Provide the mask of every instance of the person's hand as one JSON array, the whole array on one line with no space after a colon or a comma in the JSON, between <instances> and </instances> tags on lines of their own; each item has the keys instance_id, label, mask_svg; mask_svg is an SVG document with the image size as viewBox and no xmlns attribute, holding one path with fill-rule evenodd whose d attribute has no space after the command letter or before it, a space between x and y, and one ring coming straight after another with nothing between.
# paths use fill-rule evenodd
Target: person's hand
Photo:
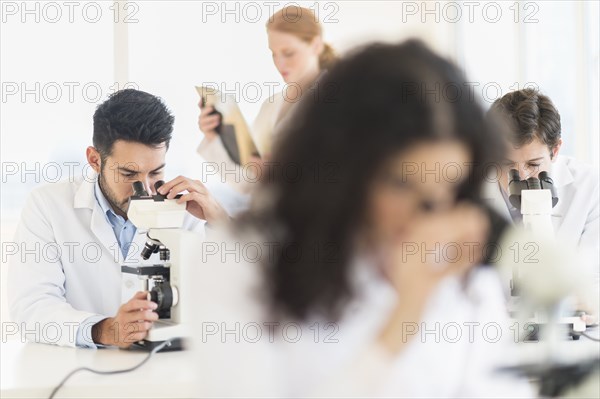
<instances>
[{"instance_id":1,"label":"person's hand","mask_svg":"<svg viewBox=\"0 0 600 399\"><path fill-rule=\"evenodd\" d=\"M218 135L217 131L215 130L221 122L221 114L210 114L216 109L212 106L203 106L203 102L201 99L198 105L201 111L200 115L198 119L198 123L199 129L205 134L205 139L209 141L213 141Z\"/></svg>"},{"instance_id":2,"label":"person's hand","mask_svg":"<svg viewBox=\"0 0 600 399\"><path fill-rule=\"evenodd\" d=\"M389 279L399 293L399 301L379 337L379 343L392 354L396 354L406 342L407 328L420 328L419 323L429 297L442 279L448 276L463 274L482 260L485 243L490 223L484 212L474 206L463 204L450 211L423 216L421 220L414 224L404 236L392 255L386 271ZM433 253L433 249L438 249L438 253Z\"/></svg>"},{"instance_id":3,"label":"person's hand","mask_svg":"<svg viewBox=\"0 0 600 399\"><path fill-rule=\"evenodd\" d=\"M584 311L580 311L579 314L580 319L585 323L586 327L593 326L598 324L598 320L597 316L590 314L589 314Z\"/></svg>"},{"instance_id":4,"label":"person's hand","mask_svg":"<svg viewBox=\"0 0 600 399\"><path fill-rule=\"evenodd\" d=\"M490 226L489 220L486 214L475 205L465 204L459 204L454 209L422 216L420 220L411 225L393 252L386 271L393 285L404 297L407 292L429 293L441 279L451 274L461 274L482 260L483 251Z\"/></svg>"},{"instance_id":5,"label":"person's hand","mask_svg":"<svg viewBox=\"0 0 600 399\"><path fill-rule=\"evenodd\" d=\"M186 210L194 216L200 219L206 220L210 224L215 224L227 220L229 216L222 206L216 200L210 193L200 180L193 180L179 175L177 178L163 184L158 190L159 194L166 195L168 199L173 199L177 194L188 191L177 200L177 203L186 203Z\"/></svg>"},{"instance_id":6,"label":"person's hand","mask_svg":"<svg viewBox=\"0 0 600 399\"><path fill-rule=\"evenodd\" d=\"M138 341L145 339L154 321L158 320L158 314L153 311L157 308L157 304L148 300L148 292L137 292L132 299L120 307L116 316L112 318L105 319L96 324L92 328L92 337L95 343L126 348Z\"/></svg>"}]
</instances>

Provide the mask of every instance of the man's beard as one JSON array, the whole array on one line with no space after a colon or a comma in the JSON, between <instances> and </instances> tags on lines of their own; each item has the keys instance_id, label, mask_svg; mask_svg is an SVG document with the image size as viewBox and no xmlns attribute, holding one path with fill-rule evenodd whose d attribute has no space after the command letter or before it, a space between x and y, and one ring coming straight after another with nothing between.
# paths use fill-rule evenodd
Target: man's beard
<instances>
[{"instance_id":1,"label":"man's beard","mask_svg":"<svg viewBox=\"0 0 600 399\"><path fill-rule=\"evenodd\" d=\"M116 213L118 209L118 211L122 212L126 219L128 207L128 199L123 202L119 202L114 192L110 190L109 186L106 183L105 175L101 172L99 175L99 185L102 192L108 202Z\"/></svg>"}]
</instances>

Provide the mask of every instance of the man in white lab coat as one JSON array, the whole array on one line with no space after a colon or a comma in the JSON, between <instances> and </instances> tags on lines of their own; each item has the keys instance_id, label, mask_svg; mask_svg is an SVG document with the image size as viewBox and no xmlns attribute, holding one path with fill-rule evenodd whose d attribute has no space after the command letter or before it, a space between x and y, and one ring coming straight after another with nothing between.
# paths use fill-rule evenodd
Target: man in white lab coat
<instances>
[{"instance_id":1,"label":"man in white lab coat","mask_svg":"<svg viewBox=\"0 0 600 399\"><path fill-rule=\"evenodd\" d=\"M584 252L594 270L597 285L600 274L599 245L599 182L598 173L590 166L570 157L559 155L562 143L560 115L550 99L546 96L533 89L525 89L506 94L492 105L490 115L500 121L509 143L508 153L498 175L500 179L492 179L484 186L484 196L494 208L507 218L517 224L522 223L522 216L519 211L511 205L508 199L508 170L517 168L521 179L538 176L540 171L547 171L553 180L559 199L551 214L554 231L560 242L577 246Z\"/></svg>"},{"instance_id":2,"label":"man in white lab coat","mask_svg":"<svg viewBox=\"0 0 600 399\"><path fill-rule=\"evenodd\" d=\"M154 183L164 177L165 157L172 134L174 118L160 99L148 93L129 89L117 92L98 107L94 115L93 145L86 149L87 160L95 174L74 180L47 185L32 191L24 207L15 237L19 251L9 259L8 293L11 316L29 340L71 346L94 347L98 344L126 347L146 336L157 316L155 303L148 301L145 292L134 292L122 299L121 264L140 265L140 254L145 242L145 235L136 234L136 228L127 218L128 198L133 194L132 183L141 180L149 193L154 191ZM171 198L177 193L188 190L179 202L187 202L188 216L182 227L190 230L203 231L204 221L215 222L226 217L226 213L212 197L201 183L184 177L179 177L165 184L164 192Z\"/></svg>"}]
</instances>

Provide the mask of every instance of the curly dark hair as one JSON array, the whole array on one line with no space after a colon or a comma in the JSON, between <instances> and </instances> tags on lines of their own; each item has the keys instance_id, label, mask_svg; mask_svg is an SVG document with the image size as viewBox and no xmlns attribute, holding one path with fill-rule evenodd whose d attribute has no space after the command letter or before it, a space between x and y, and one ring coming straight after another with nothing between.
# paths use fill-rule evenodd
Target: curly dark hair
<instances>
[{"instance_id":1,"label":"curly dark hair","mask_svg":"<svg viewBox=\"0 0 600 399\"><path fill-rule=\"evenodd\" d=\"M350 260L355 235L364 226L369 189L374 178L388 160L417 143L441 140L459 140L469 149L473 166L459 191L460 199L479 200L486 165L499 159L503 145L478 103L467 90L466 79L455 65L434 53L420 41L411 40L400 44L371 44L354 51L342 59L320 79L312 94L304 96L275 146L273 164L282 165L281 170L293 169L293 173L275 173L263 182L261 192L269 195L258 195L251 209L243 219L278 244L265 266L269 300L278 314L301 320L316 314L337 320L344 307L354 295L350 280Z\"/></svg>"}]
</instances>

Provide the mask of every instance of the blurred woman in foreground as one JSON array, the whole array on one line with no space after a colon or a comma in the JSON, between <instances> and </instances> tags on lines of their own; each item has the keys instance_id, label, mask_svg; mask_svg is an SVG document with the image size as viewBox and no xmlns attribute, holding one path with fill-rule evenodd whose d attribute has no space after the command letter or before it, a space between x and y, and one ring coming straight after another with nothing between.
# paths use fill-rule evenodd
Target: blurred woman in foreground
<instances>
[{"instance_id":1,"label":"blurred woman in foreground","mask_svg":"<svg viewBox=\"0 0 600 399\"><path fill-rule=\"evenodd\" d=\"M199 366L200 395L263 396L521 397L530 395L527 385L495 370L511 358L507 348L513 337L506 321L503 297L494 268L479 266L491 223L477 205L486 162L494 161L501 146L478 105L466 95L457 95L451 89L464 87L465 78L457 68L415 40L398 45L372 44L338 62L320 82L322 96L303 99L286 134L273 155L283 168L266 181L250 212L235 227L204 243L206 256L195 271L196 295L194 306L196 359Z\"/></svg>"}]
</instances>

